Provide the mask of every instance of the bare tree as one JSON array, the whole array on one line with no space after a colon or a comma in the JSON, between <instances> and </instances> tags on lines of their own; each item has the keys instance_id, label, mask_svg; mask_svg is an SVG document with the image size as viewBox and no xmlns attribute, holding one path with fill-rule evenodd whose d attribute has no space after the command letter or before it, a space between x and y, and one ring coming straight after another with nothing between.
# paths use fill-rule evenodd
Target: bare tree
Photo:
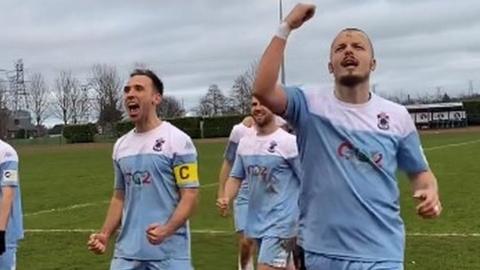
<instances>
[{"instance_id":1,"label":"bare tree","mask_svg":"<svg viewBox=\"0 0 480 270\"><path fill-rule=\"evenodd\" d=\"M103 128L107 127L111 128L113 124L120 120L122 116L121 105L121 80L115 67L106 65L96 64L91 68L91 77L89 80L89 86L95 90L96 94L96 106L99 113L99 123Z\"/></svg>"},{"instance_id":2,"label":"bare tree","mask_svg":"<svg viewBox=\"0 0 480 270\"><path fill-rule=\"evenodd\" d=\"M92 106L91 105L90 99L88 95L88 88L80 85L77 80L76 88L75 86L72 90L71 97L70 97L72 108L72 115L71 119L73 124L88 122L88 113Z\"/></svg>"},{"instance_id":3,"label":"bare tree","mask_svg":"<svg viewBox=\"0 0 480 270\"><path fill-rule=\"evenodd\" d=\"M70 71L61 71L59 75L55 81L54 93L56 106L55 113L57 117L61 118L65 126L69 122L75 112L72 103L72 96L74 95L78 95L76 89L78 89L78 81L75 79ZM74 96L73 101L78 99Z\"/></svg>"},{"instance_id":4,"label":"bare tree","mask_svg":"<svg viewBox=\"0 0 480 270\"><path fill-rule=\"evenodd\" d=\"M249 69L235 79L233 84L231 93L230 94L230 98L232 102L233 111L239 114L245 115L250 113L252 92L253 92L253 83L255 78L256 72L256 63L253 63L249 68Z\"/></svg>"},{"instance_id":5,"label":"bare tree","mask_svg":"<svg viewBox=\"0 0 480 270\"><path fill-rule=\"evenodd\" d=\"M30 107L35 115L35 119L37 128L41 126L46 117L46 113L48 109L49 105L48 96L49 95L47 86L43 77L41 73L33 73L30 78L30 84L28 94L29 92L29 97L28 102L29 100Z\"/></svg>"},{"instance_id":6,"label":"bare tree","mask_svg":"<svg viewBox=\"0 0 480 270\"><path fill-rule=\"evenodd\" d=\"M200 100L200 104L197 109L198 114L204 116L218 116L223 114L227 111L229 106L227 97L224 95L216 84L211 84L207 92Z\"/></svg>"},{"instance_id":7,"label":"bare tree","mask_svg":"<svg viewBox=\"0 0 480 270\"><path fill-rule=\"evenodd\" d=\"M8 124L10 120L10 112L7 107L7 90L4 83L0 81L0 138L4 139L7 135Z\"/></svg>"},{"instance_id":8,"label":"bare tree","mask_svg":"<svg viewBox=\"0 0 480 270\"><path fill-rule=\"evenodd\" d=\"M133 66L134 69L149 69L149 67L146 63L142 62L135 62Z\"/></svg>"},{"instance_id":9,"label":"bare tree","mask_svg":"<svg viewBox=\"0 0 480 270\"><path fill-rule=\"evenodd\" d=\"M157 107L157 114L163 118L172 118L181 117L185 115L185 110L182 104L179 100L172 96L164 96L163 95L161 104Z\"/></svg>"}]
</instances>

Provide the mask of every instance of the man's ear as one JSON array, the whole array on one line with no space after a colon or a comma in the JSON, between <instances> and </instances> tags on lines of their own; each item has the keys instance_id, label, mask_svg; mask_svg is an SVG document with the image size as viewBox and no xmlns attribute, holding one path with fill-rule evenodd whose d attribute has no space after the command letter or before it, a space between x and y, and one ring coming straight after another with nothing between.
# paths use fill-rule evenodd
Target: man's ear
<instances>
[{"instance_id":1,"label":"man's ear","mask_svg":"<svg viewBox=\"0 0 480 270\"><path fill-rule=\"evenodd\" d=\"M154 98L152 102L153 102L153 104L157 105L157 106L161 104L162 100L162 95L160 93L156 93L158 94L155 94Z\"/></svg>"},{"instance_id":2,"label":"man's ear","mask_svg":"<svg viewBox=\"0 0 480 270\"><path fill-rule=\"evenodd\" d=\"M376 69L376 59L373 58L371 61L370 66L370 70L373 71Z\"/></svg>"},{"instance_id":3,"label":"man's ear","mask_svg":"<svg viewBox=\"0 0 480 270\"><path fill-rule=\"evenodd\" d=\"M334 73L333 72L333 66L331 62L329 62L328 65L328 69L330 74Z\"/></svg>"}]
</instances>

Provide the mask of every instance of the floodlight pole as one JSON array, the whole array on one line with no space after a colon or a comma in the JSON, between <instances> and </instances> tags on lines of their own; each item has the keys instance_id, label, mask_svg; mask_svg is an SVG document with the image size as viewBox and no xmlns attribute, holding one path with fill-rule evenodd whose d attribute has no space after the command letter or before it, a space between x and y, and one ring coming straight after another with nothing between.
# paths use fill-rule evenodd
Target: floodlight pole
<instances>
[{"instance_id":1,"label":"floodlight pole","mask_svg":"<svg viewBox=\"0 0 480 270\"><path fill-rule=\"evenodd\" d=\"M282 55L281 70L281 81L282 85L285 85L285 80L286 82L285 75L285 55ZM279 0L279 20L281 24L283 20L283 7L282 0Z\"/></svg>"}]
</instances>

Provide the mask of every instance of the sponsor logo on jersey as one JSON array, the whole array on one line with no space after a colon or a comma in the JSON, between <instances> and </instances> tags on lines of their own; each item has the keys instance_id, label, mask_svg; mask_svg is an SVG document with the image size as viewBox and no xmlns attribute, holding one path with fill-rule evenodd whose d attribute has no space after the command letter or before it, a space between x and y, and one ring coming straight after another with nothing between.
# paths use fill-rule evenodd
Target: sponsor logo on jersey
<instances>
[{"instance_id":1,"label":"sponsor logo on jersey","mask_svg":"<svg viewBox=\"0 0 480 270\"><path fill-rule=\"evenodd\" d=\"M248 166L247 167L247 173L251 176L256 177L266 185L266 191L271 192L277 192L276 188L275 187L275 183L276 179L273 177L269 177L268 175L269 173L268 168L260 165L250 165Z\"/></svg>"},{"instance_id":2,"label":"sponsor logo on jersey","mask_svg":"<svg viewBox=\"0 0 480 270\"><path fill-rule=\"evenodd\" d=\"M152 183L152 179L151 175L149 171L136 171L132 173L126 173L125 176L126 184L129 185L133 184L133 185L137 186L141 186L145 184L150 184Z\"/></svg>"},{"instance_id":3,"label":"sponsor logo on jersey","mask_svg":"<svg viewBox=\"0 0 480 270\"><path fill-rule=\"evenodd\" d=\"M383 157L383 153L376 151L369 152L360 149L356 147L351 143L347 141L345 141L338 146L337 150L337 154L342 158L349 160L357 160L364 163L371 163L378 167L382 167Z\"/></svg>"}]
</instances>

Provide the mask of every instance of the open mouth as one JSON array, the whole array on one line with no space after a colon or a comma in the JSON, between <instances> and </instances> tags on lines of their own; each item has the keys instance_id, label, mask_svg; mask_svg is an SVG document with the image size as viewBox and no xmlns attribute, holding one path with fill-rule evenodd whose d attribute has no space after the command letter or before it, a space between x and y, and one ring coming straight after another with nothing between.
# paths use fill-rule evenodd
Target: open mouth
<instances>
[{"instance_id":1,"label":"open mouth","mask_svg":"<svg viewBox=\"0 0 480 270\"><path fill-rule=\"evenodd\" d=\"M132 102L127 104L127 108L129 115L137 115L140 111L140 106L136 103L135 103Z\"/></svg>"},{"instance_id":2,"label":"open mouth","mask_svg":"<svg viewBox=\"0 0 480 270\"><path fill-rule=\"evenodd\" d=\"M261 117L265 116L265 113L259 112L257 112L253 114L253 116L254 118Z\"/></svg>"},{"instance_id":3,"label":"open mouth","mask_svg":"<svg viewBox=\"0 0 480 270\"><path fill-rule=\"evenodd\" d=\"M348 57L350 58L345 58L341 63L342 66L345 67L357 67L359 63L358 62L355 58L354 58Z\"/></svg>"}]
</instances>

